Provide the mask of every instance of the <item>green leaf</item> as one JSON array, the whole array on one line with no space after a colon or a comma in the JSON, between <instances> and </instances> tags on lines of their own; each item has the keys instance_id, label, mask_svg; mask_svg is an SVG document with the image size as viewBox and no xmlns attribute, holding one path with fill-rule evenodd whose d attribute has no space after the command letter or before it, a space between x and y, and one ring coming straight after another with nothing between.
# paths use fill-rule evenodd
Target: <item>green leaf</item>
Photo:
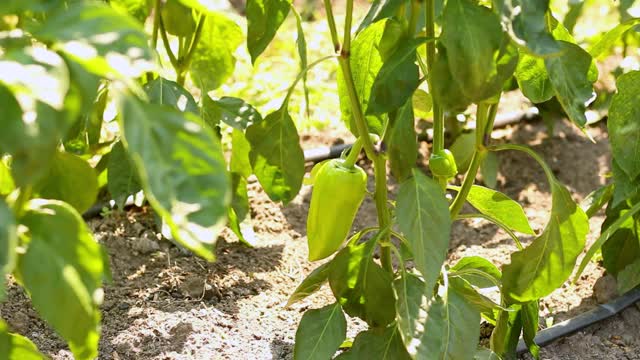
<instances>
[{"instance_id":1,"label":"green leaf","mask_svg":"<svg viewBox=\"0 0 640 360\"><path fill-rule=\"evenodd\" d=\"M381 56L378 50L378 46L383 35L385 27L386 21L380 21L364 29L353 41L350 56L350 64L355 88L363 113L367 114L372 87L377 76L383 64ZM342 119L353 134L358 136L357 128L352 113L352 107L348 93L342 70L338 70L338 93L340 101L340 108L342 115ZM383 133L387 119L385 115L367 115L365 118L368 126L369 132L379 135Z\"/></svg>"},{"instance_id":2,"label":"green leaf","mask_svg":"<svg viewBox=\"0 0 640 360\"><path fill-rule=\"evenodd\" d=\"M0 198L0 301L3 301L5 296L5 275L11 273L15 265L16 250L17 242L17 225L13 213L2 198Z\"/></svg>"},{"instance_id":3,"label":"green leaf","mask_svg":"<svg viewBox=\"0 0 640 360\"><path fill-rule=\"evenodd\" d=\"M356 32L357 33L361 32L372 24L381 20L387 18L393 17L396 13L399 7L407 2L406 0L374 0L371 5L366 15L360 24Z\"/></svg>"},{"instance_id":4,"label":"green leaf","mask_svg":"<svg viewBox=\"0 0 640 360\"><path fill-rule=\"evenodd\" d=\"M452 145L451 144L450 151L453 153L459 173L466 172L470 164L472 158L475 151L475 131L463 133L457 137Z\"/></svg>"},{"instance_id":5,"label":"green leaf","mask_svg":"<svg viewBox=\"0 0 640 360\"><path fill-rule=\"evenodd\" d=\"M151 7L151 2L148 0L110 0L109 3L113 8L121 12L121 13L130 15L139 21L139 22L144 23L146 19L149 15Z\"/></svg>"},{"instance_id":6,"label":"green leaf","mask_svg":"<svg viewBox=\"0 0 640 360\"><path fill-rule=\"evenodd\" d=\"M521 52L519 61L516 69L515 76L519 87L525 96L532 102L536 104L548 101L554 96L554 90L545 65L545 59Z\"/></svg>"},{"instance_id":7,"label":"green leaf","mask_svg":"<svg viewBox=\"0 0 640 360\"><path fill-rule=\"evenodd\" d=\"M617 288L619 293L623 294L627 292L640 285L640 259L636 258L634 262L628 265L623 269L619 273L617 277Z\"/></svg>"},{"instance_id":8,"label":"green leaf","mask_svg":"<svg viewBox=\"0 0 640 360\"><path fill-rule=\"evenodd\" d=\"M472 306L484 316L491 323L495 324L498 312L503 308L498 304L489 298L479 293L469 282L462 278L449 278L449 284L450 288L456 291L468 304Z\"/></svg>"},{"instance_id":9,"label":"green leaf","mask_svg":"<svg viewBox=\"0 0 640 360\"><path fill-rule=\"evenodd\" d=\"M589 218L593 217L600 209L610 201L613 195L614 189L614 185L613 183L605 185L595 190L587 195L579 205Z\"/></svg>"},{"instance_id":10,"label":"green leaf","mask_svg":"<svg viewBox=\"0 0 640 360\"><path fill-rule=\"evenodd\" d=\"M471 104L471 100L464 94L461 86L455 79L450 66L446 49L439 44L437 54L433 65L433 69L430 75L433 86L432 95L434 101L442 106L446 110L453 112L462 112ZM458 170L463 171L460 167L460 163L458 163Z\"/></svg>"},{"instance_id":11,"label":"green leaf","mask_svg":"<svg viewBox=\"0 0 640 360\"><path fill-rule=\"evenodd\" d=\"M503 84L512 74L515 69L518 55L516 49L510 45L508 37L503 33L499 17L488 8L480 5L472 0L448 0L443 13L441 41L447 51L449 65L454 78L460 87L465 96L476 102L490 98L502 90ZM459 19L465 19L462 23Z\"/></svg>"},{"instance_id":12,"label":"green leaf","mask_svg":"<svg viewBox=\"0 0 640 360\"><path fill-rule=\"evenodd\" d=\"M251 150L251 146L248 141L244 133L240 130L234 129L232 132L232 145L230 163L230 171L238 173L247 178L252 174L252 167L249 156Z\"/></svg>"},{"instance_id":13,"label":"green leaf","mask_svg":"<svg viewBox=\"0 0 640 360\"><path fill-rule=\"evenodd\" d=\"M587 120L585 115L586 107L594 98L594 92L590 73L592 64L592 60L591 55L577 45L563 41L558 41L563 51L561 56L546 58L545 63L550 82L553 86L556 97L571 121L581 128L585 126Z\"/></svg>"},{"instance_id":14,"label":"green leaf","mask_svg":"<svg viewBox=\"0 0 640 360\"><path fill-rule=\"evenodd\" d=\"M617 40L623 36L626 32L634 27L640 23L640 18L632 18L619 24L614 28L606 33L599 41L592 46L589 52L593 58L597 58L607 53L608 50L614 45Z\"/></svg>"},{"instance_id":15,"label":"green leaf","mask_svg":"<svg viewBox=\"0 0 640 360\"><path fill-rule=\"evenodd\" d=\"M289 307L293 304L302 300L319 290L328 280L330 268L332 262L328 262L321 265L312 271L298 286L291 295L285 307Z\"/></svg>"},{"instance_id":16,"label":"green leaf","mask_svg":"<svg viewBox=\"0 0 640 360\"><path fill-rule=\"evenodd\" d=\"M472 206L482 213L498 220L504 224L510 229L516 231L526 234L535 235L535 233L531 228L523 209L518 203L502 193L482 186L473 185L468 195L467 200Z\"/></svg>"},{"instance_id":17,"label":"green leaf","mask_svg":"<svg viewBox=\"0 0 640 360\"><path fill-rule=\"evenodd\" d=\"M232 75L235 68L236 59L233 55L244 39L241 28L233 21L221 13L211 13L207 17L203 27L200 39L193 54L192 60L190 66L190 77L194 84L200 88L203 95L219 87Z\"/></svg>"},{"instance_id":18,"label":"green leaf","mask_svg":"<svg viewBox=\"0 0 640 360\"><path fill-rule=\"evenodd\" d=\"M206 94L203 103L205 114L204 119L211 123L221 121L235 129L244 131L248 127L255 123L260 123L263 119L260 113L251 105L240 98L230 97L223 97L216 100L212 99Z\"/></svg>"},{"instance_id":19,"label":"green leaf","mask_svg":"<svg viewBox=\"0 0 640 360\"><path fill-rule=\"evenodd\" d=\"M33 27L32 32L35 37L45 42L54 44L53 49L61 51L82 65L89 71L98 75L108 77L130 78L139 76L152 68L152 54L148 44L148 38L141 24L132 17L124 15L107 5L96 2L72 2L71 4L59 6L56 10L52 11L44 22L39 25Z\"/></svg>"},{"instance_id":20,"label":"green leaf","mask_svg":"<svg viewBox=\"0 0 640 360\"><path fill-rule=\"evenodd\" d=\"M161 11L161 15L164 27L167 33L176 36L185 37L190 40L196 28L196 23L194 18L192 9L190 7L186 6L177 0L167 0L162 6Z\"/></svg>"},{"instance_id":21,"label":"green leaf","mask_svg":"<svg viewBox=\"0 0 640 360\"><path fill-rule=\"evenodd\" d=\"M96 173L89 163L81 158L72 154L64 152L56 152L50 166L49 171L46 175L35 187L40 196L47 199L54 199L63 201L71 205L80 213L82 213L89 209L95 202L98 194L98 181Z\"/></svg>"},{"instance_id":22,"label":"green leaf","mask_svg":"<svg viewBox=\"0 0 640 360\"><path fill-rule=\"evenodd\" d=\"M603 235L608 231L613 231L601 248L603 264L608 273L614 276L618 276L620 272L635 261L640 258L640 231L640 215L633 214L627 204L623 203L616 207L611 207L606 210L606 218L601 227L601 234ZM627 219L620 219L621 223L617 223L622 216ZM598 241L592 246L596 246L600 243ZM590 248L588 257L592 251Z\"/></svg>"},{"instance_id":23,"label":"green leaf","mask_svg":"<svg viewBox=\"0 0 640 360\"><path fill-rule=\"evenodd\" d=\"M508 360L517 359L517 355L516 351L520 335L523 327L522 318L522 306L518 304L513 304L506 310L501 310L498 317L495 328L492 332L490 340L491 349L503 359Z\"/></svg>"},{"instance_id":24,"label":"green leaf","mask_svg":"<svg viewBox=\"0 0 640 360\"><path fill-rule=\"evenodd\" d=\"M426 285L416 276L411 274L403 273L402 277L394 282L396 288L398 313L398 328L408 352L413 358L426 359L473 359L478 342L480 331L480 313L455 291L448 289L446 297L437 296L429 301L424 293Z\"/></svg>"},{"instance_id":25,"label":"green leaf","mask_svg":"<svg viewBox=\"0 0 640 360\"><path fill-rule=\"evenodd\" d=\"M561 50L553 37L548 31L546 27L546 14L549 9L549 0L528 1L524 0L494 0L494 8L502 14L503 22L507 24L509 33L518 45L526 47L530 52L538 56L547 56L559 53Z\"/></svg>"},{"instance_id":26,"label":"green leaf","mask_svg":"<svg viewBox=\"0 0 640 360\"><path fill-rule=\"evenodd\" d=\"M17 334L9 333L7 326L4 321L0 320L0 354L3 354L3 359L8 360L43 360L47 358L40 353L35 345L27 338Z\"/></svg>"},{"instance_id":27,"label":"green leaf","mask_svg":"<svg viewBox=\"0 0 640 360\"><path fill-rule=\"evenodd\" d=\"M393 53L384 63L380 69L373 83L368 106L366 111L368 115L377 115L389 112L403 106L409 100L419 84L419 76L418 67L415 62L416 60L416 51L417 47L428 41L433 41L433 39L421 38L414 38L397 45L397 49Z\"/></svg>"},{"instance_id":28,"label":"green leaf","mask_svg":"<svg viewBox=\"0 0 640 360\"><path fill-rule=\"evenodd\" d=\"M497 177L499 165L499 160L496 153L490 151L484 158L480 169L483 181L487 187L491 188L495 188L497 184Z\"/></svg>"},{"instance_id":29,"label":"green leaf","mask_svg":"<svg viewBox=\"0 0 640 360\"><path fill-rule=\"evenodd\" d=\"M611 162L611 165L615 187L612 200L612 205L616 206L629 199L637 197L640 193L640 177L636 179L631 178L618 164L617 158L614 156Z\"/></svg>"},{"instance_id":30,"label":"green leaf","mask_svg":"<svg viewBox=\"0 0 640 360\"><path fill-rule=\"evenodd\" d=\"M390 326L381 331L372 329L365 331L359 333L354 340L351 350L349 350L353 359L382 360L410 360L411 358L403 343L398 330L396 326Z\"/></svg>"},{"instance_id":31,"label":"green leaf","mask_svg":"<svg viewBox=\"0 0 640 360\"><path fill-rule=\"evenodd\" d=\"M284 21L290 10L291 0L248 0L246 8L247 24L247 45L251 58L252 63L255 64L256 60L262 53L273 39L277 31Z\"/></svg>"},{"instance_id":32,"label":"green leaf","mask_svg":"<svg viewBox=\"0 0 640 360\"><path fill-rule=\"evenodd\" d=\"M640 177L640 123L638 119L640 116L640 110L637 105L640 100L640 71L633 71L618 77L616 84L618 91L613 97L609 111L609 115L607 123L613 155L618 166L632 179Z\"/></svg>"},{"instance_id":33,"label":"green leaf","mask_svg":"<svg viewBox=\"0 0 640 360\"><path fill-rule=\"evenodd\" d=\"M111 198L115 200L119 208L123 209L124 204L128 196L133 195L142 190L142 186L133 161L127 153L122 141L118 141L113 146L110 154L107 167L108 171L107 174L108 181L107 185Z\"/></svg>"},{"instance_id":34,"label":"green leaf","mask_svg":"<svg viewBox=\"0 0 640 360\"><path fill-rule=\"evenodd\" d=\"M30 241L26 253L18 258L17 277L29 293L34 307L38 312L68 343L76 359L94 359L98 354L98 346L100 323L99 307L104 292L100 289L104 268L99 244L94 240L79 213L66 203L55 200L38 200L29 201L28 210L20 222L29 229Z\"/></svg>"},{"instance_id":35,"label":"green leaf","mask_svg":"<svg viewBox=\"0 0 640 360\"><path fill-rule=\"evenodd\" d=\"M268 115L263 121L254 124L247 128L246 137L251 146L250 159L253 170L264 190L273 201L281 201L286 205L297 195L301 187L304 174L304 155L299 143L299 137L295 125L286 108L282 108Z\"/></svg>"},{"instance_id":36,"label":"green leaf","mask_svg":"<svg viewBox=\"0 0 640 360\"><path fill-rule=\"evenodd\" d=\"M481 288L489 288L498 285L495 283L500 281L502 274L498 268L488 260L478 256L471 256L460 259L450 270L450 276L454 276L462 278L467 281L472 285Z\"/></svg>"},{"instance_id":37,"label":"green leaf","mask_svg":"<svg viewBox=\"0 0 640 360\"><path fill-rule=\"evenodd\" d=\"M6 161L0 158L0 197L7 195L15 189L15 184L13 179L11 175L11 170L8 166Z\"/></svg>"},{"instance_id":38,"label":"green leaf","mask_svg":"<svg viewBox=\"0 0 640 360\"><path fill-rule=\"evenodd\" d=\"M388 153L391 171L399 183L411 176L411 169L415 167L418 156L417 136L415 130L415 120L413 112L413 103L409 100L398 112L390 132L388 142Z\"/></svg>"},{"instance_id":39,"label":"green leaf","mask_svg":"<svg viewBox=\"0 0 640 360\"><path fill-rule=\"evenodd\" d=\"M134 161L146 196L153 207L168 225L172 235L181 245L208 260L214 260L212 249L227 217L227 207L231 199L229 180L226 171L226 167L219 140L210 128L198 117L188 112L183 113L163 106L143 103L133 96L122 96L119 102L120 108L120 125L126 150Z\"/></svg>"},{"instance_id":40,"label":"green leaf","mask_svg":"<svg viewBox=\"0 0 640 360\"><path fill-rule=\"evenodd\" d=\"M539 324L539 306L537 300L523 304L521 310L523 334L523 338L530 352L535 359L539 359L539 347L534 340L538 330Z\"/></svg>"},{"instance_id":41,"label":"green leaf","mask_svg":"<svg viewBox=\"0 0 640 360\"><path fill-rule=\"evenodd\" d=\"M159 77L144 85L144 89L149 99L149 103L168 106L183 112L187 111L196 114L200 113L198 107L192 95L180 85L173 81L172 81Z\"/></svg>"},{"instance_id":42,"label":"green leaf","mask_svg":"<svg viewBox=\"0 0 640 360\"><path fill-rule=\"evenodd\" d=\"M423 174L418 169L413 169L413 177L407 180L400 185L397 198L397 220L398 226L407 239L413 254L416 267L424 277L427 290L433 288L438 278L447 253L450 237L451 220L449 214L448 203L440 187L437 182Z\"/></svg>"},{"instance_id":43,"label":"green leaf","mask_svg":"<svg viewBox=\"0 0 640 360\"><path fill-rule=\"evenodd\" d=\"M329 271L329 283L335 297L342 306L345 312L351 316L363 319L372 327L380 327L391 323L395 317L393 292L391 284L392 280L389 274L373 261L372 257L375 244L375 241L370 241L357 245L350 245L341 250L332 261L332 265Z\"/></svg>"},{"instance_id":44,"label":"green leaf","mask_svg":"<svg viewBox=\"0 0 640 360\"><path fill-rule=\"evenodd\" d=\"M303 316L296 332L294 352L294 359L299 360L307 360L314 359L321 360L330 359L335 353L346 337L346 320L339 304L335 303L319 309L308 310Z\"/></svg>"},{"instance_id":45,"label":"green leaf","mask_svg":"<svg viewBox=\"0 0 640 360\"><path fill-rule=\"evenodd\" d=\"M425 119L428 118L429 114L432 110L433 106L433 101L431 95L425 91L421 89L417 89L412 96L412 100L414 111L417 117Z\"/></svg>"},{"instance_id":46,"label":"green leaf","mask_svg":"<svg viewBox=\"0 0 640 360\"><path fill-rule=\"evenodd\" d=\"M552 195L552 205L550 219L542 234L537 238L526 248L511 255L511 263L504 266L503 271L503 290L505 295L510 302L522 303L539 299L549 294L561 285L571 274L578 256L583 250L589 225L587 216L574 202L568 190L554 179L549 179Z\"/></svg>"}]
</instances>

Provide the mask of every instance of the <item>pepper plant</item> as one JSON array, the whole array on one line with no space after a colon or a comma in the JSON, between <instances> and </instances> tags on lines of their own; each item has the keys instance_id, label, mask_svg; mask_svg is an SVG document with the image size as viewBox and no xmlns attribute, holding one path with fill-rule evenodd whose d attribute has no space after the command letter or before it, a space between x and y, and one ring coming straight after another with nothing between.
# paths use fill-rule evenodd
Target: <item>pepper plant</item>
<instances>
[{"instance_id":1,"label":"pepper plant","mask_svg":"<svg viewBox=\"0 0 640 360\"><path fill-rule=\"evenodd\" d=\"M328 359L343 346L339 359L433 359L513 358L521 334L531 353L537 358L539 349L533 340L538 329L538 302L568 280L584 247L590 217L608 201L612 186L596 192L583 210L539 155L522 144L493 144L491 134L503 90L514 77L521 92L535 104L555 98L569 119L587 134L585 110L595 96L593 84L599 76L594 60L612 46L623 33L638 22L630 19L603 36L602 40L586 51L576 42L568 29L551 14L548 1L495 0L491 1L457 0L375 0L354 33L352 0L346 0L344 28L340 37L330 0L323 1L334 53L327 58L339 62L338 90L344 122L358 140L345 159L318 164L311 173L314 186L307 226L310 261L336 255L315 269L292 294L289 305L307 297L328 283L336 302L304 313L297 332L294 359ZM637 200L623 200L638 192L636 148L618 143L624 139L638 145L639 127L632 104L638 94L632 74L620 78L621 90L611 107L615 191L606 229L590 255L613 233L638 226L630 219L638 212ZM534 233L520 204L503 194L475 183L477 173L489 155L504 151L518 151L530 156L545 174L553 197L549 220L542 232ZM283 200L280 194L297 194L302 165L297 136L284 101L283 107L246 131L250 141L253 128L267 129L278 138L279 150L266 154L252 146L252 160L257 177L271 198ZM518 249L501 269L481 257L466 257L451 266L445 265L453 221L478 217L495 223L511 237ZM291 9L287 0L248 0L248 48L253 58L259 56ZM361 202L362 181L352 159L363 150L373 167L378 223L347 237L347 231ZM445 117L464 111L472 104L476 105L475 130L468 150L471 155L467 164L457 164L451 151L444 146ZM433 105L433 144L428 164L431 177L416 167L417 153L414 107L427 108L423 101ZM631 279L623 289L638 285L637 256L619 265L619 278ZM369 326L349 343L346 338L346 315L362 319ZM495 326L488 349L478 348L481 317ZM389 201L387 165L399 186L396 200ZM499 298L489 298L484 289L499 289ZM518 234L535 237L525 248ZM637 246L637 232L632 238L619 238ZM462 212L466 202L475 210ZM456 175L462 175L460 185L455 185ZM418 89L425 82L428 93ZM258 167L264 163L277 168ZM625 170L615 168L622 162Z\"/></svg>"},{"instance_id":2,"label":"pepper plant","mask_svg":"<svg viewBox=\"0 0 640 360\"><path fill-rule=\"evenodd\" d=\"M240 26L216 9L213 3L190 0L88 0L34 1L2 1L0 5L0 106L2 110L0 138L0 277L0 300L6 299L5 275L10 274L25 289L37 311L68 344L76 360L97 358L100 332L100 306L103 297L102 282L110 277L108 256L92 236L81 215L96 202L99 191L104 191L122 207L127 197L143 191L144 197L162 220L162 234L206 260L215 260L214 248L219 232L227 224L244 241L242 224L248 216L246 188L247 167L242 164L249 151L243 142L233 141L234 154L228 164L223 155L219 128L225 123L242 133L249 123L236 121L233 111L244 111L236 99L215 99L207 95L232 75L235 59L233 54L244 38ZM0 319L0 356L4 359L44 359L30 340L14 333ZM186 85L195 93L201 94L198 104Z\"/></svg>"}]
</instances>

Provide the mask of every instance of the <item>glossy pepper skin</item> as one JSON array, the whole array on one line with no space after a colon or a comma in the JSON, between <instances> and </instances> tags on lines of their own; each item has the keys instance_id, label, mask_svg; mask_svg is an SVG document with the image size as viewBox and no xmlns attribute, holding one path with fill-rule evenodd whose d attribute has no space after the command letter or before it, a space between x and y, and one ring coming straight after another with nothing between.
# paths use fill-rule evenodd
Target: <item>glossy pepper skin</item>
<instances>
[{"instance_id":1,"label":"glossy pepper skin","mask_svg":"<svg viewBox=\"0 0 640 360\"><path fill-rule=\"evenodd\" d=\"M309 261L315 261L325 258L337 251L348 235L357 212L366 194L367 176L363 169L355 165L350 168L344 165L344 159L332 159L323 164L319 164L320 168L315 175L313 191L307 221L307 236L309 251Z\"/></svg>"},{"instance_id":2,"label":"glossy pepper skin","mask_svg":"<svg viewBox=\"0 0 640 360\"><path fill-rule=\"evenodd\" d=\"M458 171L454 155L448 149L444 149L440 151L431 154L429 160L429 167L432 174L436 177L441 177L449 179L457 175Z\"/></svg>"}]
</instances>

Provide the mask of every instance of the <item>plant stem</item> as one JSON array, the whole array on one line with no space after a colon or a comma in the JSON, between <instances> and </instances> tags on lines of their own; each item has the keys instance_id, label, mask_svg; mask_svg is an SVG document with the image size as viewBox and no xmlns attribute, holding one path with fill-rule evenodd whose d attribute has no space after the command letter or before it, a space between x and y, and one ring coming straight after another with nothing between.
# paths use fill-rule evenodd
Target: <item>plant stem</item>
<instances>
[{"instance_id":1,"label":"plant stem","mask_svg":"<svg viewBox=\"0 0 640 360\"><path fill-rule=\"evenodd\" d=\"M352 146L347 157L344 162L344 166L349 168L353 168L363 147L361 138L359 137Z\"/></svg>"},{"instance_id":2,"label":"plant stem","mask_svg":"<svg viewBox=\"0 0 640 360\"><path fill-rule=\"evenodd\" d=\"M338 52L340 49L340 43L339 43L337 31L335 19L334 17L330 0L324 0L325 12L326 12L327 20L330 30L332 40L335 52Z\"/></svg>"},{"instance_id":3,"label":"plant stem","mask_svg":"<svg viewBox=\"0 0 640 360\"><path fill-rule=\"evenodd\" d=\"M523 250L524 248L519 239L515 234L509 227L499 220L493 217L480 213L471 213L469 214L460 214L456 216L455 220L470 219L479 218L487 220L497 225L511 237L514 241L519 250Z\"/></svg>"},{"instance_id":4,"label":"plant stem","mask_svg":"<svg viewBox=\"0 0 640 360\"><path fill-rule=\"evenodd\" d=\"M171 49L167 33L166 32L162 18L160 16L159 23L160 34L163 41L164 46L169 58L172 65L176 71L178 71L179 65L177 60Z\"/></svg>"},{"instance_id":5,"label":"plant stem","mask_svg":"<svg viewBox=\"0 0 640 360\"><path fill-rule=\"evenodd\" d=\"M471 163L463 181L461 188L450 207L450 216L454 220L461 210L475 180L478 170L488 151L485 145L487 141L485 137L486 130L490 133L491 129L488 129L488 124L493 124L497 110L490 111L491 106L486 103L480 103L477 108L476 123L476 138L475 151L472 158ZM490 114L493 118L488 118Z\"/></svg>"},{"instance_id":6,"label":"plant stem","mask_svg":"<svg viewBox=\"0 0 640 360\"><path fill-rule=\"evenodd\" d=\"M160 14L161 0L157 0L155 1L154 10L154 17L152 35L152 49L155 50L157 46L158 34L159 25L160 19Z\"/></svg>"},{"instance_id":7,"label":"plant stem","mask_svg":"<svg viewBox=\"0 0 640 360\"><path fill-rule=\"evenodd\" d=\"M13 210L15 218L19 218L23 215L24 211L24 206L29 200L32 194L33 190L32 186L28 185L21 189L15 202L13 205Z\"/></svg>"},{"instance_id":8,"label":"plant stem","mask_svg":"<svg viewBox=\"0 0 640 360\"><path fill-rule=\"evenodd\" d=\"M556 178L551 169L546 163L543 158L538 155L535 151L528 147L523 145L513 144L502 144L489 147L488 148L489 151L494 151L515 150L523 152L530 156L539 163L548 179L552 180Z\"/></svg>"},{"instance_id":9,"label":"plant stem","mask_svg":"<svg viewBox=\"0 0 640 360\"><path fill-rule=\"evenodd\" d=\"M206 14L201 14L193 37L185 56L181 60L179 64L180 68L178 71L178 84L183 85L184 83L184 78L190 66L190 64L202 34L202 31L207 17Z\"/></svg>"},{"instance_id":10,"label":"plant stem","mask_svg":"<svg viewBox=\"0 0 640 360\"><path fill-rule=\"evenodd\" d=\"M412 0L411 3L411 12L408 27L409 35L412 39L413 38L416 30L417 23L420 13L420 2L416 0Z\"/></svg>"},{"instance_id":11,"label":"plant stem","mask_svg":"<svg viewBox=\"0 0 640 360\"><path fill-rule=\"evenodd\" d=\"M353 0L347 0L346 5L346 10L344 28L343 39L344 37L341 53L350 54L351 38L352 17L353 9Z\"/></svg>"}]
</instances>

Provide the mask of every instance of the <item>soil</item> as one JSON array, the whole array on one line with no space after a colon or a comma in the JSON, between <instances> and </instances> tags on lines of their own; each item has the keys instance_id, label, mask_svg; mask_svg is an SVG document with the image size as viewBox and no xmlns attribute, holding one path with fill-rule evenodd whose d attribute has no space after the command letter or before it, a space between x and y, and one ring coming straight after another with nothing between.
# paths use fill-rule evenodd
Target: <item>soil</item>
<instances>
[{"instance_id":1,"label":"soil","mask_svg":"<svg viewBox=\"0 0 640 360\"><path fill-rule=\"evenodd\" d=\"M305 228L311 188L305 185L297 198L286 207L270 201L255 180L249 184L253 223L257 238L255 248L244 247L229 230L223 233L217 247L217 262L208 263L181 250L158 235L152 213L145 207L88 221L96 238L109 251L113 281L105 286L105 300L101 310L103 320L99 359L292 359L296 326L305 310L320 307L332 301L327 288L288 309L283 306L298 283L318 265L308 262ZM494 141L528 144L545 158L562 183L566 184L576 200L581 200L591 191L604 183L610 160L605 125L601 122L588 129L596 144L566 121L558 122L552 135L539 121L518 124L494 131ZM636 304L611 319L592 326L579 333L556 342L541 350L541 359L640 359L640 305ZM516 152L499 153L500 164L497 189L523 204L534 231L542 230L548 219L550 204L549 188L542 170L526 156ZM541 302L541 328L568 319L616 296L612 281L597 264L592 261L575 286L568 282ZM448 262L454 263L463 256L481 255L501 266L509 261L509 254L517 250L509 236L496 227L483 221L469 220L454 224ZM0 314L13 330L32 339L44 353L55 359L72 359L71 355L63 341L37 315L24 292L14 284L10 284L7 301L0 306ZM302 136L306 148L349 140L343 130ZM371 199L367 199L358 214L354 228L359 229L376 223L375 207ZM589 244L597 238L603 217L600 213L590 220ZM348 336L352 338L364 324L352 320ZM522 237L523 244L528 244L533 238ZM426 157L427 145L423 144L421 150ZM390 183L390 192L395 192L395 185Z\"/></svg>"}]
</instances>

